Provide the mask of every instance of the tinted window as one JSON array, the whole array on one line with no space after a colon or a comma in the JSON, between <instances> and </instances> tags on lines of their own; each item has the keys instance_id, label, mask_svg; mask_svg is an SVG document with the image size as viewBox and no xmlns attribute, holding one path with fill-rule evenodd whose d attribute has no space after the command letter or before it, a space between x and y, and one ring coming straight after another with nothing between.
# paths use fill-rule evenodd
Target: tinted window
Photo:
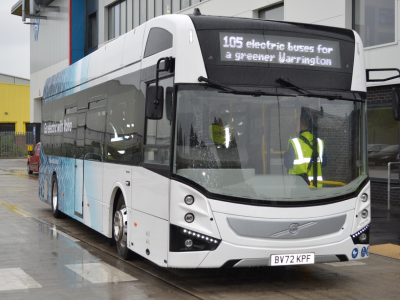
<instances>
[{"instance_id":1,"label":"tinted window","mask_svg":"<svg viewBox=\"0 0 400 300\"><path fill-rule=\"evenodd\" d=\"M87 112L86 122L85 141L85 159L100 160L101 162L103 157L104 141L105 120L106 118L105 107L101 108L93 109ZM104 99L100 101L105 101Z\"/></svg>"},{"instance_id":2,"label":"tinted window","mask_svg":"<svg viewBox=\"0 0 400 300\"><path fill-rule=\"evenodd\" d=\"M64 134L63 132L64 140L63 144L64 150L64 155L71 158L75 157L75 143L77 132L77 114L68 114L70 115L65 115L64 120Z\"/></svg>"},{"instance_id":3,"label":"tinted window","mask_svg":"<svg viewBox=\"0 0 400 300\"><path fill-rule=\"evenodd\" d=\"M141 96L139 99L139 93L134 84L134 75L128 75L108 83L108 95L107 116L105 140L106 146L106 158L108 162L135 165L139 165L141 158L141 153L143 141L144 125L144 100Z\"/></svg>"},{"instance_id":4,"label":"tinted window","mask_svg":"<svg viewBox=\"0 0 400 300\"><path fill-rule=\"evenodd\" d=\"M163 86L164 90L164 105L163 118L160 120L147 120L146 144L146 148L144 154L144 162L149 163L169 165L169 149L171 133L171 122L168 117L171 114L166 112L171 110L171 101L165 101L169 98L166 94L171 91L171 87L173 86L173 77L162 80L159 81L159 86ZM152 145L156 145L159 147L152 147ZM152 86L155 85L153 82Z\"/></svg>"},{"instance_id":5,"label":"tinted window","mask_svg":"<svg viewBox=\"0 0 400 300\"><path fill-rule=\"evenodd\" d=\"M165 50L171 48L173 44L172 38L172 34L165 30L160 28L152 28L150 31L147 42L144 57L147 57L155 54Z\"/></svg>"},{"instance_id":6,"label":"tinted window","mask_svg":"<svg viewBox=\"0 0 400 300\"><path fill-rule=\"evenodd\" d=\"M43 105L42 112L41 141L43 145L43 149L44 151L47 155L51 155L51 137L49 132L48 127L51 123L51 107L52 103L50 102L44 102Z\"/></svg>"},{"instance_id":7,"label":"tinted window","mask_svg":"<svg viewBox=\"0 0 400 300\"><path fill-rule=\"evenodd\" d=\"M53 155L60 156L64 156L64 150L62 146L63 140L63 127L64 105L64 99L59 99L52 101L52 125L51 142L53 150Z\"/></svg>"}]
</instances>

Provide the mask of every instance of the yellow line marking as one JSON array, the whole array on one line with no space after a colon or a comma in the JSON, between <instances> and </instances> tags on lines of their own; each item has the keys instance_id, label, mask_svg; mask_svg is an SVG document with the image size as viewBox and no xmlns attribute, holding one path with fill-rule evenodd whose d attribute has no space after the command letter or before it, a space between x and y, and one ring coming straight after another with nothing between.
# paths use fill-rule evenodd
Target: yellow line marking
<instances>
[{"instance_id":1,"label":"yellow line marking","mask_svg":"<svg viewBox=\"0 0 400 300\"><path fill-rule=\"evenodd\" d=\"M26 217L30 217L31 215L30 213L25 211L20 208L20 205L16 204L7 203L7 202L0 200L0 207L4 207L5 208L9 211L15 214L22 215L20 216Z\"/></svg>"},{"instance_id":2,"label":"yellow line marking","mask_svg":"<svg viewBox=\"0 0 400 300\"><path fill-rule=\"evenodd\" d=\"M370 248L369 252L375 254L392 258L399 259L400 261L400 246L392 244L382 244L384 245L380 245L370 246Z\"/></svg>"}]
</instances>

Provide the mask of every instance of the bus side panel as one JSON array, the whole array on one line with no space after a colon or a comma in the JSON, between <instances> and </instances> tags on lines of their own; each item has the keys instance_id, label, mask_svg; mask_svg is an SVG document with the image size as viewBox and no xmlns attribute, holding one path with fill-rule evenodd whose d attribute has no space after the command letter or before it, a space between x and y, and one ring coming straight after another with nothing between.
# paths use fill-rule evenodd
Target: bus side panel
<instances>
[{"instance_id":1,"label":"bus side panel","mask_svg":"<svg viewBox=\"0 0 400 300\"><path fill-rule=\"evenodd\" d=\"M169 220L169 201L170 179L151 171L141 167L133 168L132 178L133 190L134 191L132 203L132 208L152 215L165 220Z\"/></svg>"},{"instance_id":2,"label":"bus side panel","mask_svg":"<svg viewBox=\"0 0 400 300\"><path fill-rule=\"evenodd\" d=\"M95 184L95 188L96 186L102 192L103 196L102 202L106 204L112 206L114 202L115 189L119 189L122 190L126 206L131 208L131 171L132 167L127 165L116 164L108 163L104 163L103 172L103 181ZM112 216L110 214L109 222L113 221L112 220ZM115 199L116 202L118 199Z\"/></svg>"},{"instance_id":3,"label":"bus side panel","mask_svg":"<svg viewBox=\"0 0 400 300\"><path fill-rule=\"evenodd\" d=\"M74 196L75 174L74 159L70 158L64 158L48 156L41 154L40 163L41 164L39 178L39 186L41 187L40 200L51 205L51 199L52 179L54 172L57 177L59 205L59 210L68 215L74 218ZM43 189L47 186L47 190ZM45 182L47 179L47 184Z\"/></svg>"},{"instance_id":4,"label":"bus side panel","mask_svg":"<svg viewBox=\"0 0 400 300\"><path fill-rule=\"evenodd\" d=\"M95 161L91 161L85 160L84 163L84 196L88 196L87 197L97 201L102 202L102 189L100 188L103 182L103 173L104 163Z\"/></svg>"},{"instance_id":5,"label":"bus side panel","mask_svg":"<svg viewBox=\"0 0 400 300\"><path fill-rule=\"evenodd\" d=\"M103 214L102 209L102 203L92 198L84 196L84 204L83 211L84 221L85 225L86 225L97 231L101 233L103 233L103 229L102 218Z\"/></svg>"},{"instance_id":6,"label":"bus side panel","mask_svg":"<svg viewBox=\"0 0 400 300\"><path fill-rule=\"evenodd\" d=\"M167 221L150 215L133 209L131 209L129 214L128 225L129 223L128 234L132 231L132 236L128 237L128 244L130 249L160 266L167 268L169 227L169 222Z\"/></svg>"}]
</instances>

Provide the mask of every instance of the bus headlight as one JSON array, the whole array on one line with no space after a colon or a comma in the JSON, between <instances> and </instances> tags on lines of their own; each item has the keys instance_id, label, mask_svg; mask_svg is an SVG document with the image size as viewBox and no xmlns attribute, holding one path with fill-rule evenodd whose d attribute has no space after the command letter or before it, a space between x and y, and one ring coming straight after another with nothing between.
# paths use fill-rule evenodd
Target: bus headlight
<instances>
[{"instance_id":1,"label":"bus headlight","mask_svg":"<svg viewBox=\"0 0 400 300\"><path fill-rule=\"evenodd\" d=\"M351 235L351 237L353 241L354 244L368 244L369 242L369 233L370 223L363 228L357 232Z\"/></svg>"},{"instance_id":2,"label":"bus headlight","mask_svg":"<svg viewBox=\"0 0 400 300\"><path fill-rule=\"evenodd\" d=\"M193 196L189 195L185 197L184 201L187 205L191 205L193 204L195 199L194 198Z\"/></svg>"},{"instance_id":3,"label":"bus headlight","mask_svg":"<svg viewBox=\"0 0 400 300\"><path fill-rule=\"evenodd\" d=\"M362 195L360 198L362 202L366 202L368 199L368 194L365 193L363 194Z\"/></svg>"},{"instance_id":4,"label":"bus headlight","mask_svg":"<svg viewBox=\"0 0 400 300\"><path fill-rule=\"evenodd\" d=\"M185 242L185 246L188 248L191 248L193 245L193 241L191 239L187 239Z\"/></svg>"},{"instance_id":5,"label":"bus headlight","mask_svg":"<svg viewBox=\"0 0 400 300\"><path fill-rule=\"evenodd\" d=\"M362 243L365 243L368 237L366 233L362 233L359 237L359 241Z\"/></svg>"},{"instance_id":6,"label":"bus headlight","mask_svg":"<svg viewBox=\"0 0 400 300\"><path fill-rule=\"evenodd\" d=\"M187 223L191 223L193 222L195 218L193 214L191 213L187 213L189 214L186 214L184 218Z\"/></svg>"},{"instance_id":7,"label":"bus headlight","mask_svg":"<svg viewBox=\"0 0 400 300\"><path fill-rule=\"evenodd\" d=\"M198 251L212 251L217 249L222 240L209 236L187 229L171 224L170 225L170 251L173 252Z\"/></svg>"}]
</instances>

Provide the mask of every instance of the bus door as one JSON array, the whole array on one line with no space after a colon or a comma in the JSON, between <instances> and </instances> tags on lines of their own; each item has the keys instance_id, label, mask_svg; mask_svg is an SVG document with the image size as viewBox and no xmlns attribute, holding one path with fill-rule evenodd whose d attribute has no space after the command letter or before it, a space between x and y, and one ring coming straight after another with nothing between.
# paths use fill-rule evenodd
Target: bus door
<instances>
[{"instance_id":1,"label":"bus door","mask_svg":"<svg viewBox=\"0 0 400 300\"><path fill-rule=\"evenodd\" d=\"M106 116L106 95L102 95L89 99L89 109L86 115L85 145L84 166L84 177L83 179L84 183L83 196L87 198L88 203L94 200L101 202L102 200L102 192L101 184L103 181L103 177L104 143L104 136ZM92 226L96 226L95 224L91 224ZM102 224L96 224L99 226Z\"/></svg>"},{"instance_id":2,"label":"bus door","mask_svg":"<svg viewBox=\"0 0 400 300\"><path fill-rule=\"evenodd\" d=\"M86 112L83 113L79 113L77 119L77 130L76 145L75 168L75 196L74 207L75 215L83 219L83 173L84 149L85 144L84 142L86 126Z\"/></svg>"}]
</instances>

